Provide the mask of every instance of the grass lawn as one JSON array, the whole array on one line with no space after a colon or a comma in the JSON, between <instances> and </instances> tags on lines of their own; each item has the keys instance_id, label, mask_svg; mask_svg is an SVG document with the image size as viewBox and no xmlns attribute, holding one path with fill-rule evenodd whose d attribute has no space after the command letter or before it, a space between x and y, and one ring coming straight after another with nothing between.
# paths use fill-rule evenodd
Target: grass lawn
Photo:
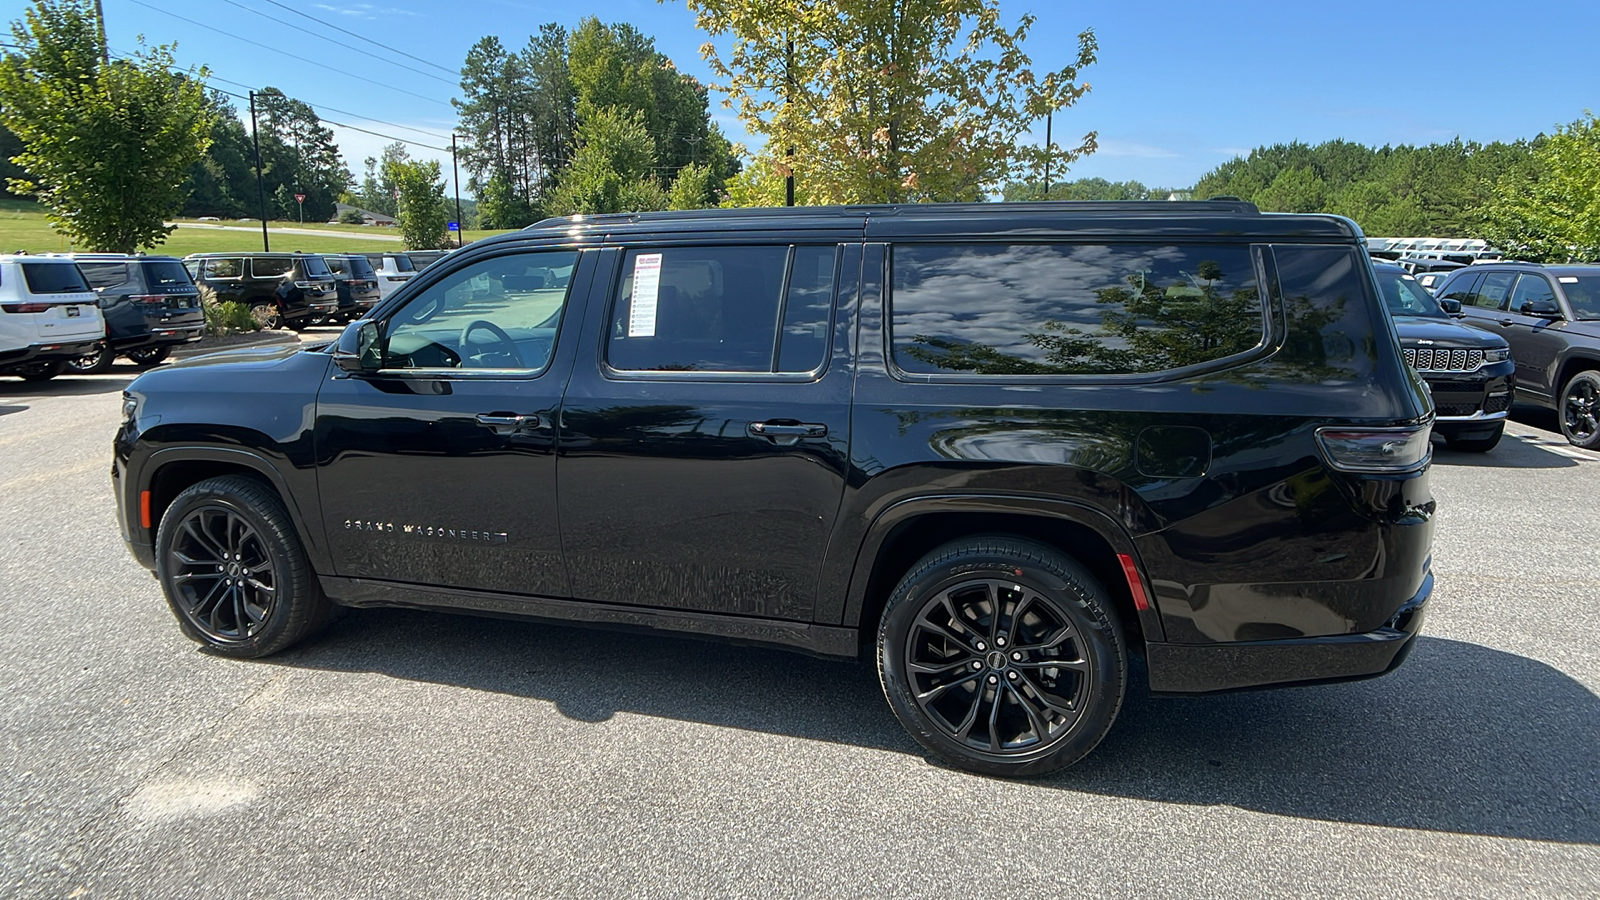
<instances>
[{"instance_id":1,"label":"grass lawn","mask_svg":"<svg viewBox=\"0 0 1600 900\"><path fill-rule=\"evenodd\" d=\"M381 252L402 250L404 245L394 241L364 239L355 235L365 234L399 238L397 229L317 223L271 223L268 229L273 251L342 252ZM0 199L0 252L7 253L23 250L31 253L66 252L78 249L53 229L35 203L28 200ZM177 256L202 252L259 251L262 245L258 223L228 221L208 224L255 228L251 232L179 227L163 244L146 251ZM351 233L351 238L329 237L275 232L277 227L300 228ZM503 231L468 231L464 236L468 242Z\"/></svg>"}]
</instances>

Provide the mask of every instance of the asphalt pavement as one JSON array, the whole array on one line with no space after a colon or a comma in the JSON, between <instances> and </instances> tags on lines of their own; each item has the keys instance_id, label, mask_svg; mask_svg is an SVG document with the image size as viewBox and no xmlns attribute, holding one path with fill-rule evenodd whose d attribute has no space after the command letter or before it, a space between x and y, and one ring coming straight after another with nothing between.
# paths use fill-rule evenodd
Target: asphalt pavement
<instances>
[{"instance_id":1,"label":"asphalt pavement","mask_svg":"<svg viewBox=\"0 0 1600 900\"><path fill-rule=\"evenodd\" d=\"M1600 455L1570 449L1540 416L1514 422L1501 446L1485 456L1438 450L1431 480L1440 505L1434 562L1439 585L1415 653L1393 676L1361 683L1177 700L1132 695L1108 740L1078 767L1032 783L986 779L930 763L893 720L868 665L815 660L787 652L403 610L357 610L309 644L268 660L240 663L206 655L179 634L155 581L125 553L113 519L109 445L129 367L37 385L0 378L0 896L27 897L927 897L1593 897L1600 893L1600 496Z\"/></svg>"}]
</instances>

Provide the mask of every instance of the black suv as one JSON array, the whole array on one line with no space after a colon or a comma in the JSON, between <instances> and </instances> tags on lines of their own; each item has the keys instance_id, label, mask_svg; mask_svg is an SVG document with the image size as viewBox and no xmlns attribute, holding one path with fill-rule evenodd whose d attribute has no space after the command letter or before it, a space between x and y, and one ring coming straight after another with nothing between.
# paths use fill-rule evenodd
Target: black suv
<instances>
[{"instance_id":1,"label":"black suv","mask_svg":"<svg viewBox=\"0 0 1600 900\"><path fill-rule=\"evenodd\" d=\"M258 253L205 253L186 256L184 260L205 301L213 303L238 302L248 306L263 328L274 329L285 325L298 331L310 326L314 317L324 317L333 313L339 301L334 278L321 256L301 253Z\"/></svg>"},{"instance_id":2,"label":"black suv","mask_svg":"<svg viewBox=\"0 0 1600 900\"><path fill-rule=\"evenodd\" d=\"M1394 669L1413 645L1431 589L1430 398L1403 358L1356 226L1341 217L1263 214L1239 202L934 205L672 212L559 219L475 243L422 272L329 346L250 348L146 372L127 389L113 468L122 531L137 561L156 572L183 632L220 654L251 658L283 650L319 628L334 606L402 605L679 632L876 660L890 707L924 748L964 768L1007 776L1047 773L1087 754L1113 725L1138 653L1155 693L1189 693L1371 677Z\"/></svg>"},{"instance_id":3,"label":"black suv","mask_svg":"<svg viewBox=\"0 0 1600 900\"><path fill-rule=\"evenodd\" d=\"M349 321L359 318L379 302L381 298L377 275L365 255L351 254L347 255L328 255L323 257L337 285L338 303L334 313L328 318Z\"/></svg>"},{"instance_id":4,"label":"black suv","mask_svg":"<svg viewBox=\"0 0 1600 900\"><path fill-rule=\"evenodd\" d=\"M1445 439L1453 450L1483 453L1494 448L1501 438L1514 393L1514 366L1506 340L1454 321L1451 315L1460 315L1460 305L1452 300L1437 300L1421 286L1416 278L1398 265L1375 262L1374 268L1396 328L1406 362L1417 369L1430 389L1437 410L1433 433Z\"/></svg>"},{"instance_id":5,"label":"black suv","mask_svg":"<svg viewBox=\"0 0 1600 900\"><path fill-rule=\"evenodd\" d=\"M69 361L66 370L86 375L109 371L116 357L123 354L139 366L153 366L166 359L174 347L202 338L205 321L198 290L181 261L174 257L112 254L72 254L87 281L95 289L107 328L107 341L88 355Z\"/></svg>"},{"instance_id":6,"label":"black suv","mask_svg":"<svg viewBox=\"0 0 1600 900\"><path fill-rule=\"evenodd\" d=\"M1588 449L1600 449L1600 265L1545 266L1529 263L1476 264L1452 274L1436 291L1439 297L1460 303L1467 323L1503 337L1510 346L1515 363L1519 399L1556 411L1562 432L1573 445Z\"/></svg>"}]
</instances>

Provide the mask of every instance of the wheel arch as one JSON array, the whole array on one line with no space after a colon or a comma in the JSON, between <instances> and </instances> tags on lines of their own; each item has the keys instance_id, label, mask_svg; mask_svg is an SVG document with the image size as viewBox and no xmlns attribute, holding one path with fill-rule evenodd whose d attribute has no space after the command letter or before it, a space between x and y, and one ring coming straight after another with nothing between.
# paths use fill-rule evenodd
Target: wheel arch
<instances>
[{"instance_id":1,"label":"wheel arch","mask_svg":"<svg viewBox=\"0 0 1600 900\"><path fill-rule=\"evenodd\" d=\"M150 490L150 532L152 539L164 513L183 490L208 478L230 475L242 475L258 482L272 491L283 505L315 569L326 572L323 542L318 540L281 473L270 461L245 450L221 447L186 446L164 448L152 454L144 467L149 474L143 481L145 490Z\"/></svg>"},{"instance_id":2,"label":"wheel arch","mask_svg":"<svg viewBox=\"0 0 1600 900\"><path fill-rule=\"evenodd\" d=\"M1600 357L1574 354L1562 361L1557 381L1552 386L1552 398L1557 408L1560 408L1562 395L1569 380L1580 372L1591 370L1600 371Z\"/></svg>"},{"instance_id":3,"label":"wheel arch","mask_svg":"<svg viewBox=\"0 0 1600 900\"><path fill-rule=\"evenodd\" d=\"M1158 613L1152 606L1138 610L1118 555L1128 555L1135 563L1146 599L1154 596L1133 540L1113 518L1097 509L1072 502L1041 498L985 495L951 495L907 499L883 510L870 526L857 553L845 608L844 625L857 627L862 657L869 657L876 638L877 623L891 591L902 575L927 553L945 543L973 534L1005 534L1045 543L1083 564L1111 593L1114 608L1133 648L1145 640L1164 640Z\"/></svg>"}]
</instances>

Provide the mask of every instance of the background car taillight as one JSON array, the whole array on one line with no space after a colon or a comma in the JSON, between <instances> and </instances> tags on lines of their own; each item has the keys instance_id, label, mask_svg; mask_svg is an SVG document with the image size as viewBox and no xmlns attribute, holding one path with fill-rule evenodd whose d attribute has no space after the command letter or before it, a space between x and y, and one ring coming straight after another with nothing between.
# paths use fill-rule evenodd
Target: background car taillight
<instances>
[{"instance_id":1,"label":"background car taillight","mask_svg":"<svg viewBox=\"0 0 1600 900\"><path fill-rule=\"evenodd\" d=\"M146 295L132 295L128 298L131 301L153 306L164 304L168 298L168 295L156 294L148 294Z\"/></svg>"},{"instance_id":2,"label":"background car taillight","mask_svg":"<svg viewBox=\"0 0 1600 900\"><path fill-rule=\"evenodd\" d=\"M1337 471L1382 474L1401 474L1417 470L1426 465L1431 457L1431 423L1418 426L1370 428L1324 426L1316 431L1317 441L1329 466Z\"/></svg>"},{"instance_id":3,"label":"background car taillight","mask_svg":"<svg viewBox=\"0 0 1600 900\"><path fill-rule=\"evenodd\" d=\"M44 312L51 308L51 304L43 303L10 303L8 304L0 304L0 309L7 313L39 313Z\"/></svg>"}]
</instances>

